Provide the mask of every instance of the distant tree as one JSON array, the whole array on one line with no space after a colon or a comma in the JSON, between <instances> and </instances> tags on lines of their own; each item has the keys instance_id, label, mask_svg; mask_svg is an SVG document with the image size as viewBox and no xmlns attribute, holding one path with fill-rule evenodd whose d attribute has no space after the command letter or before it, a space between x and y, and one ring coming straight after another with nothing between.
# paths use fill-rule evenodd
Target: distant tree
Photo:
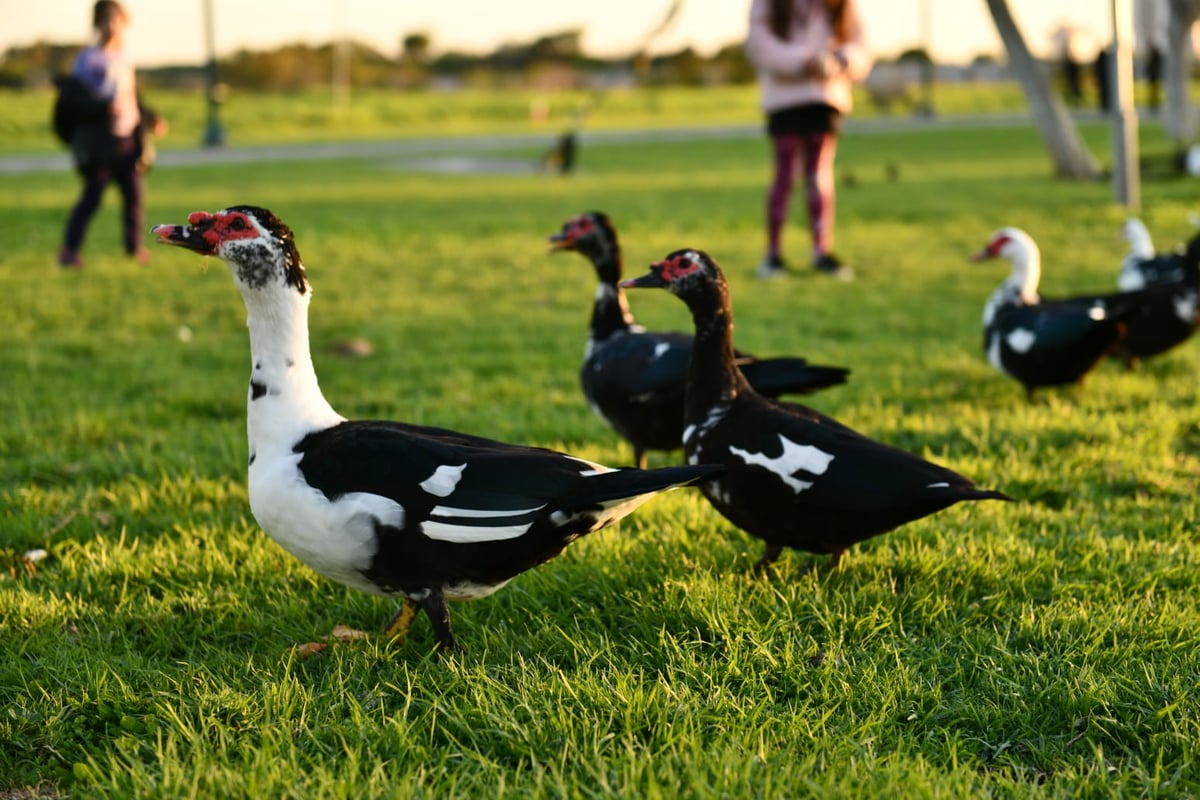
<instances>
[{"instance_id":1,"label":"distant tree","mask_svg":"<svg viewBox=\"0 0 1200 800\"><path fill-rule=\"evenodd\" d=\"M746 55L744 47L741 42L736 42L720 49L710 60L719 79L727 83L740 84L746 84L753 83L756 79L756 71Z\"/></svg>"},{"instance_id":2,"label":"distant tree","mask_svg":"<svg viewBox=\"0 0 1200 800\"><path fill-rule=\"evenodd\" d=\"M931 56L926 49L922 47L905 49L896 59L898 63L904 64L909 63L921 66L929 65L933 63Z\"/></svg>"},{"instance_id":3,"label":"distant tree","mask_svg":"<svg viewBox=\"0 0 1200 800\"><path fill-rule=\"evenodd\" d=\"M411 64L425 64L429 58L431 47L431 38L429 34L421 32L406 34L402 40L402 60Z\"/></svg>"},{"instance_id":4,"label":"distant tree","mask_svg":"<svg viewBox=\"0 0 1200 800\"><path fill-rule=\"evenodd\" d=\"M707 76L706 63L692 48L688 47L674 53L651 58L648 74L644 75L643 79L657 85L685 85L692 86L703 85L708 82Z\"/></svg>"},{"instance_id":5,"label":"distant tree","mask_svg":"<svg viewBox=\"0 0 1200 800\"><path fill-rule=\"evenodd\" d=\"M1072 179L1097 179L1102 175L1095 159L1087 149L1072 118L1063 103L1054 92L1047 77L1031 54L1005 0L985 0L1007 52L1009 65L1021 86L1035 123L1048 149L1058 177Z\"/></svg>"},{"instance_id":6,"label":"distant tree","mask_svg":"<svg viewBox=\"0 0 1200 800\"><path fill-rule=\"evenodd\" d=\"M48 86L55 75L68 72L76 55L82 48L82 44L63 44L44 42L38 42L28 46L10 47L0 59L0 78L5 86L17 87Z\"/></svg>"},{"instance_id":7,"label":"distant tree","mask_svg":"<svg viewBox=\"0 0 1200 800\"><path fill-rule=\"evenodd\" d=\"M1193 56L1190 32L1193 24L1200 16L1200 0L1168 0L1169 14L1167 32L1168 39L1164 61L1164 70L1166 102L1164 112L1164 126L1168 135L1178 144L1184 145L1195 139L1197 126L1195 110L1189 92Z\"/></svg>"}]
</instances>

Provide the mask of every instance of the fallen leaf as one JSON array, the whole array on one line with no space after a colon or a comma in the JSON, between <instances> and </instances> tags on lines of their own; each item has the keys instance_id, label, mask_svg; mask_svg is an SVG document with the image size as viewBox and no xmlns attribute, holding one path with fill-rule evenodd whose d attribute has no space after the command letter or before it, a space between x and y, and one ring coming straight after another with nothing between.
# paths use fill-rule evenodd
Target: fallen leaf
<instances>
[{"instance_id":1,"label":"fallen leaf","mask_svg":"<svg viewBox=\"0 0 1200 800\"><path fill-rule=\"evenodd\" d=\"M332 641L345 642L363 640L368 638L368 634L363 631L351 628L347 626L339 624L334 627L329 637Z\"/></svg>"},{"instance_id":2,"label":"fallen leaf","mask_svg":"<svg viewBox=\"0 0 1200 800\"><path fill-rule=\"evenodd\" d=\"M318 642L310 642L302 644L296 645L292 647L293 652L300 657L308 657L319 653L328 647L328 643Z\"/></svg>"}]
</instances>

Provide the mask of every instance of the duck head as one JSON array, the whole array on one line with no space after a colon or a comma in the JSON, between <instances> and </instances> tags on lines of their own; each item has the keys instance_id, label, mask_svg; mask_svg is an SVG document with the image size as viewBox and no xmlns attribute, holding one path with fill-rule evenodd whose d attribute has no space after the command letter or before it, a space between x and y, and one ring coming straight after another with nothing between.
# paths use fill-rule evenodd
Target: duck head
<instances>
[{"instance_id":1,"label":"duck head","mask_svg":"<svg viewBox=\"0 0 1200 800\"><path fill-rule=\"evenodd\" d=\"M727 317L731 314L731 301L726 278L714 259L704 251L695 249L681 249L673 252L664 259L650 265L650 271L643 276L623 281L620 285L625 288L663 288L683 300L692 312L699 329L713 321Z\"/></svg>"},{"instance_id":2,"label":"duck head","mask_svg":"<svg viewBox=\"0 0 1200 800\"><path fill-rule=\"evenodd\" d=\"M620 274L619 246L615 227L607 215L599 211L589 211L563 223L560 231L551 235L547 239L551 246L551 252L570 251L578 252L591 260L601 278L613 281L619 280Z\"/></svg>"},{"instance_id":3,"label":"duck head","mask_svg":"<svg viewBox=\"0 0 1200 800\"><path fill-rule=\"evenodd\" d=\"M1040 252L1034 240L1023 230L1013 227L1006 227L998 230L992 235L984 248L972 256L972 261L980 261L1003 257L1011 262L1012 270L1009 277L1002 288L1019 293L1022 302L1029 305L1038 303L1037 291L1040 280Z\"/></svg>"},{"instance_id":4,"label":"duck head","mask_svg":"<svg viewBox=\"0 0 1200 800\"><path fill-rule=\"evenodd\" d=\"M257 206L238 205L213 213L197 211L190 214L186 225L159 224L152 229L158 243L180 247L202 255L218 257L228 265L235 280L246 297L251 293L283 290L294 291L304 296L309 287L292 230L269 210Z\"/></svg>"},{"instance_id":5,"label":"duck head","mask_svg":"<svg viewBox=\"0 0 1200 800\"><path fill-rule=\"evenodd\" d=\"M625 288L662 288L686 300L688 296L702 291L715 284L724 283L724 277L716 264L708 254L703 251L690 249L683 249L672 252L664 259L650 265L648 274L624 281L620 285Z\"/></svg>"}]
</instances>

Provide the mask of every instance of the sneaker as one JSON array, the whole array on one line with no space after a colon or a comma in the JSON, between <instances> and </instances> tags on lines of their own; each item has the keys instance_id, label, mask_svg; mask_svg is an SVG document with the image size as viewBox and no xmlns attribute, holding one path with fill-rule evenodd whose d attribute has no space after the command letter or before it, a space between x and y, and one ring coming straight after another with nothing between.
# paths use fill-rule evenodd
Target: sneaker
<instances>
[{"instance_id":1,"label":"sneaker","mask_svg":"<svg viewBox=\"0 0 1200 800\"><path fill-rule=\"evenodd\" d=\"M64 247L60 251L57 258L57 264L64 269L81 269L83 265L79 253Z\"/></svg>"},{"instance_id":2,"label":"sneaker","mask_svg":"<svg viewBox=\"0 0 1200 800\"><path fill-rule=\"evenodd\" d=\"M786 274L787 267L780 256L776 255L767 255L762 261L757 269L757 274L760 279L769 279Z\"/></svg>"},{"instance_id":3,"label":"sneaker","mask_svg":"<svg viewBox=\"0 0 1200 800\"><path fill-rule=\"evenodd\" d=\"M817 271L831 276L840 280L847 281L852 280L854 276L853 270L842 263L840 259L835 255L831 253L826 253L818 256L813 262L813 266Z\"/></svg>"}]
</instances>

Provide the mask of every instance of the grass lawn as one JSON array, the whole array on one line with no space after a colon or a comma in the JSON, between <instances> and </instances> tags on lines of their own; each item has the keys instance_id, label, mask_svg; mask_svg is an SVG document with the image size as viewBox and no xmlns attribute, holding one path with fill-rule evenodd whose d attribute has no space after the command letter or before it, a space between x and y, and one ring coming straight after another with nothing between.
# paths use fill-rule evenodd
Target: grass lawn
<instances>
[{"instance_id":1,"label":"grass lawn","mask_svg":"<svg viewBox=\"0 0 1200 800\"><path fill-rule=\"evenodd\" d=\"M1133 372L1103 364L1081 390L1046 391L1035 404L983 360L979 312L1008 265L966 260L999 225L1021 225L1042 245L1046 295L1112 290L1123 246L1109 185L1054 182L1035 132L1008 128L846 136L839 155L838 249L860 276L848 285L805 275L767 284L754 280L767 154L763 140L615 144L584 148L577 175L428 175L391 160L160 169L150 177L146 226L242 202L270 207L293 227L315 289L311 338L324 392L344 415L404 418L627 464L631 454L586 407L576 383L594 284L591 268L575 254L548 255L544 237L580 210L607 210L622 234L629 275L681 245L707 248L731 275L739 346L764 355L793 353L854 368L850 384L811 397L811 404L876 437L939 461L1020 502L964 504L854 548L842 570L800 574L812 557L786 554L774 582L746 574L761 546L719 518L694 491L671 492L485 600L453 606L464 657L440 661L424 617L401 646L370 638L300 658L292 646L325 638L337 624L377 632L395 606L317 578L258 531L246 501L245 397L250 364L243 308L223 265L162 247L148 268L120 257L115 191L91 228L82 272L65 274L52 265L62 223L78 185L70 173L0 177L0 642L0 799L27 789L78 797L417 797L1180 796L1200 793L1200 499L1199 345L1194 342ZM1144 185L1145 218L1161 247L1187 237L1198 184L1180 179ZM633 312L650 328L687 328L684 305L660 291L632 295ZM336 344L362 336L375 346L369 358L338 356ZM797 261L808 240L799 223L788 234ZM1107 130L1085 131L1097 154L1107 154ZM50 555L34 565L21 556L38 547Z\"/></svg>"}]
</instances>

